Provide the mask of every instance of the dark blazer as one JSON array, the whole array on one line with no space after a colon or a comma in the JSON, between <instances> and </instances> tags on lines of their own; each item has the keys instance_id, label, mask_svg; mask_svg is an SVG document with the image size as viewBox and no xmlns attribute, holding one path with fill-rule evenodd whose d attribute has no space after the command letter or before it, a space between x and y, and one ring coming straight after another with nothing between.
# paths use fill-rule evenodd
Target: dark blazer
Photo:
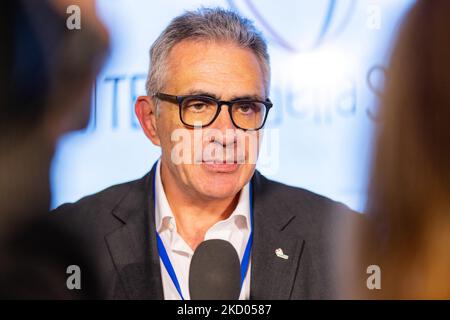
<instances>
[{"instance_id":1,"label":"dark blazer","mask_svg":"<svg viewBox=\"0 0 450 320\"><path fill-rule=\"evenodd\" d=\"M332 257L335 252L335 241L336 222L342 218L357 215L343 205L311 192L272 181L255 171L251 181L253 185L254 217L254 239L251 257L251 278L250 299L326 299L335 297L336 281L336 272ZM163 293L160 263L156 245L152 183L155 167L141 179L111 187L96 194L84 198L73 204L65 204L56 209L54 217L71 230L76 230L95 252L99 270L99 279L102 285L104 297L108 299L163 299ZM276 248L282 248L288 259L279 258L275 254Z\"/></svg>"}]
</instances>

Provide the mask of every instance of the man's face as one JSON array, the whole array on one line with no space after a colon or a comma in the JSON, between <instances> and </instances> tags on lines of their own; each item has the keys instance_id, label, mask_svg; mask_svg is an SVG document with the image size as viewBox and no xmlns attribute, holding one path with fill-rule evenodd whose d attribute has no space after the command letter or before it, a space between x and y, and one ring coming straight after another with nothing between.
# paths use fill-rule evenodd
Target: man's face
<instances>
[{"instance_id":1,"label":"man's face","mask_svg":"<svg viewBox=\"0 0 450 320\"><path fill-rule=\"evenodd\" d=\"M260 135L258 131L248 132L254 139L249 143L241 144L237 142L245 131L234 127L228 111L228 106L223 105L220 113L215 121L210 125L202 129L200 133L194 133L195 129L186 127L180 120L178 104L164 101L159 101L159 115L156 119L156 129L162 150L162 163L181 189L189 194L206 199L222 199L234 196L251 178L255 169L257 153L254 148L259 144ZM167 94L176 95L206 94L220 100L231 100L247 97L256 97L260 100L266 100L262 69L256 55L249 50L240 48L229 42L183 41L173 47L167 60L166 78L162 92ZM191 162L174 163L172 154L176 145L180 146L180 141L175 141L170 137L176 130L183 130L190 138L191 143L183 144L191 147L182 151L189 153Z\"/></svg>"}]
</instances>

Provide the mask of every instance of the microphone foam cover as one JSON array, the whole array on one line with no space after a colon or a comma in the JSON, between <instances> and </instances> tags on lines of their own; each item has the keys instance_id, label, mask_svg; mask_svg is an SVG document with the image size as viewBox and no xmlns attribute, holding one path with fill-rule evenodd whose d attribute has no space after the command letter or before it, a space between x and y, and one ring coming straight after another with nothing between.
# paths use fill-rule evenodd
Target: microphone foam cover
<instances>
[{"instance_id":1,"label":"microphone foam cover","mask_svg":"<svg viewBox=\"0 0 450 320\"><path fill-rule=\"evenodd\" d=\"M238 255L235 249L228 241L217 239L205 240L196 248L190 264L189 277L189 284L190 298L193 300L238 300L240 293L240 286L241 276L240 263Z\"/></svg>"}]
</instances>

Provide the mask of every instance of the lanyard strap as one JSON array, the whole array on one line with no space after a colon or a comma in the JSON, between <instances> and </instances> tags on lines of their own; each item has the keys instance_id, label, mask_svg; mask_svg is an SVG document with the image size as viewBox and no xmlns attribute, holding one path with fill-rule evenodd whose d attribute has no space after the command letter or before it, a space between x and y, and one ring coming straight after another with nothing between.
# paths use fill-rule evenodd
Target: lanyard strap
<instances>
[{"instance_id":1,"label":"lanyard strap","mask_svg":"<svg viewBox=\"0 0 450 320\"><path fill-rule=\"evenodd\" d=\"M156 231L157 244L159 255L166 269L182 300L184 300L179 282L178 281L175 271L171 263L163 243L162 240L159 235Z\"/></svg>"},{"instance_id":2,"label":"lanyard strap","mask_svg":"<svg viewBox=\"0 0 450 320\"><path fill-rule=\"evenodd\" d=\"M241 264L241 291L247 273L250 261L250 256L253 240L253 204L252 187L251 182L249 186L250 210L250 233L248 241L246 246ZM174 269L166 250L161 238L158 232L156 231L157 246L159 255L174 285L182 300L184 300L184 297L182 293L181 288ZM156 200L155 185L156 173L155 171L153 182L153 186L154 208L156 211Z\"/></svg>"}]
</instances>

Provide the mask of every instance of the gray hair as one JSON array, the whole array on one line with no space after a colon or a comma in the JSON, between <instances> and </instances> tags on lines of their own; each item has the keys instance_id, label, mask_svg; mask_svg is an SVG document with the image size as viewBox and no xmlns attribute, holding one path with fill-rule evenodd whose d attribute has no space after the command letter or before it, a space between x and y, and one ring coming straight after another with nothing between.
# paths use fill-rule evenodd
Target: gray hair
<instances>
[{"instance_id":1,"label":"gray hair","mask_svg":"<svg viewBox=\"0 0 450 320\"><path fill-rule=\"evenodd\" d=\"M150 66L146 86L147 95L150 96L158 92L163 88L166 74L166 60L172 48L178 43L184 40L204 40L229 41L240 47L249 49L255 54L259 61L262 69L266 94L269 95L270 79L270 66L269 55L267 51L267 45L260 31L256 29L252 21L241 16L235 12L219 8L201 8L194 11L188 11L181 15L173 19L152 45L150 51Z\"/></svg>"}]
</instances>

